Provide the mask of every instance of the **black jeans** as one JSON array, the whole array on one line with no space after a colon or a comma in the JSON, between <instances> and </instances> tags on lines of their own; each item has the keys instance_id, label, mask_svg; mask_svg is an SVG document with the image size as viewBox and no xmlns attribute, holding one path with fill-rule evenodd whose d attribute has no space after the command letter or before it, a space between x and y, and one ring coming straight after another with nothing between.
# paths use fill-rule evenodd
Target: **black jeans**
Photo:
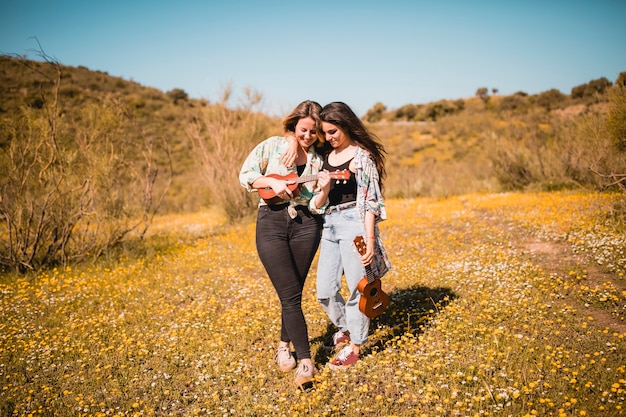
<instances>
[{"instance_id":1,"label":"black jeans","mask_svg":"<svg viewBox=\"0 0 626 417\"><path fill-rule=\"evenodd\" d=\"M297 215L293 220L289 215L286 204L279 206L263 206L259 208L256 226L256 246L261 261L278 295L281 305L282 312L281 341L293 343L298 359L311 358L308 337L308 331L301 304L303 287L312 262L320 242L321 229L323 220L321 216L311 214L306 206L296 206Z\"/></svg>"}]
</instances>

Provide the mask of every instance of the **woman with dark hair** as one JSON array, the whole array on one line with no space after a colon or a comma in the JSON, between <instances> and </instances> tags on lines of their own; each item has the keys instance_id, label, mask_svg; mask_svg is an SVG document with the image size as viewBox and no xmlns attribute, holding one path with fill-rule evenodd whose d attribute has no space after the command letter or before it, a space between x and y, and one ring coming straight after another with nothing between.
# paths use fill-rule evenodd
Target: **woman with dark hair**
<instances>
[{"instance_id":1,"label":"woman with dark hair","mask_svg":"<svg viewBox=\"0 0 626 417\"><path fill-rule=\"evenodd\" d=\"M361 296L358 286L359 282L366 274L365 266L369 266L374 276L380 279L390 268L389 260L384 249L377 224L387 218L382 193L382 181L385 176L385 150L379 139L368 130L348 105L341 102L334 102L325 106L320 113L321 125L321 135L331 147L324 160L323 169L331 172L348 168L351 174L349 181L333 182L326 184L329 202L325 212L317 275L317 297L329 318L338 330L323 346L329 348L343 347L328 365L333 369L352 366L359 359L360 347L368 338L370 319L358 309ZM357 236L363 236L366 243L366 252L362 256L355 250L354 241ZM342 274L345 274L350 295L347 301L341 296Z\"/></svg>"},{"instance_id":2,"label":"woman with dark hair","mask_svg":"<svg viewBox=\"0 0 626 417\"><path fill-rule=\"evenodd\" d=\"M280 339L275 358L280 370L287 372L296 367L296 360L289 349L292 342L297 358L300 362L295 377L296 384L301 385L311 381L317 372L311 358L307 326L301 305L303 287L313 259L319 245L322 215L325 209L330 175L322 170L323 158L316 150L321 141L318 134L320 124L319 115L321 107L318 103L307 100L298 105L283 121L284 134L295 138L297 145L294 165L286 166L284 160L291 142L283 136L273 136L258 144L245 160L239 175L240 184L249 191L258 191L260 196L256 226L256 244L259 257L278 295L281 304L282 320ZM284 178L289 175L317 177L317 181L306 182L295 188L293 179Z\"/></svg>"}]
</instances>

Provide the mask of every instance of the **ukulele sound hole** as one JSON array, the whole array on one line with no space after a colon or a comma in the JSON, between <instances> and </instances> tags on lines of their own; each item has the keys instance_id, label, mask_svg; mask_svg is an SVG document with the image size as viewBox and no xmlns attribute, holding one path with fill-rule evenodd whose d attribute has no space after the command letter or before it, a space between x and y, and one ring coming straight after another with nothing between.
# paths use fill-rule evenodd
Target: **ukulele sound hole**
<instances>
[{"instance_id":1,"label":"ukulele sound hole","mask_svg":"<svg viewBox=\"0 0 626 417\"><path fill-rule=\"evenodd\" d=\"M372 288L370 292L370 296L375 296L377 293L377 288Z\"/></svg>"}]
</instances>

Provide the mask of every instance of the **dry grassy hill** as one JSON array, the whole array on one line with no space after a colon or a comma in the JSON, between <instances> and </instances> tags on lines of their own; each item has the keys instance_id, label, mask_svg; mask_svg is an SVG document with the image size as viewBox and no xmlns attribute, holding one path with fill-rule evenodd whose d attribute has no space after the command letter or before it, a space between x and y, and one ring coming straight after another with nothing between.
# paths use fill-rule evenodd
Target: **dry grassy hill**
<instances>
[{"instance_id":1,"label":"dry grassy hill","mask_svg":"<svg viewBox=\"0 0 626 417\"><path fill-rule=\"evenodd\" d=\"M190 98L183 90L177 89L165 92L98 71L93 71L83 67L70 67L51 62L30 61L7 56L0 56L0 118L15 118L22 108L43 109L44 103L54 100L55 89L58 84L58 96L59 112L66 123L81 118L80 111L90 104L99 105L114 99L124 110L129 119L117 134L117 141L140 141L144 138L158 138L166 140L172 155L173 178L168 195L162 207L163 211L193 211L210 204L210 194L201 180L188 136L185 132L191 120L197 116L199 110L212 105L207 100ZM0 138L0 148L8 148L8 135L2 134Z\"/></svg>"},{"instance_id":2,"label":"dry grassy hill","mask_svg":"<svg viewBox=\"0 0 626 417\"><path fill-rule=\"evenodd\" d=\"M515 137L521 147L538 147L528 151L546 154L550 151L543 145L551 140L559 141L565 125L589 115L606 114L609 98L607 93L612 83L604 78L579 86L574 86L570 95L553 90L532 96L519 92L510 96L500 96L479 90L476 97L453 101L445 100L423 104L408 104L398 109L388 109L380 102L363 117L384 142L389 152L389 176L387 189L392 197L424 195L454 195L466 192L495 191L510 188L519 189L535 184L544 189L548 183L557 188L577 186L597 186L599 182L589 175L579 175L580 171L589 168L574 167L579 178L561 178L553 173L541 172L526 174L527 178L506 178L516 174L498 166L498 160L511 151L499 149L503 142ZM81 108L90 103L100 103L115 97L133 121L125 124L120 134L120 139L138 141L142 138L158 137L166 140L171 151L173 168L173 180L162 209L168 211L193 211L210 204L210 191L202 184L187 131L191 120L198 118L198 111L216 105L205 100L191 98L181 89L164 92L134 82L82 67L70 67L48 62L29 61L3 55L0 59L0 116L13 118L22 106L33 109L42 109L45 100L50 100L57 84L60 113L66 121L76 119ZM501 165L537 163L526 156L501 161ZM0 147L7 148L8 135L0 135ZM591 158L586 156L581 163L589 165ZM521 143L530 141L542 142L532 145ZM252 143L263 138L251 138ZM278 133L279 121L275 120ZM60 68L60 79L56 78Z\"/></svg>"},{"instance_id":3,"label":"dry grassy hill","mask_svg":"<svg viewBox=\"0 0 626 417\"><path fill-rule=\"evenodd\" d=\"M257 142L280 131L280 120L254 110L261 99L255 92L244 91L249 102L234 107L229 103L230 89L216 102L190 98L181 88L165 92L83 67L67 67L51 60L33 61L3 55L0 59L0 212L10 244L0 245L0 264L21 270L99 255L133 235L143 236L155 213L195 212L209 207L221 209L232 223L252 215L257 202L239 186L237 176L243 159ZM422 104L407 104L398 109L388 109L378 102L363 118L387 149L387 172L384 187L387 198L446 197L465 194L509 191L626 188L626 73L622 73L615 84L603 78L576 87L568 94L552 89L533 96L521 92L508 96L490 95L486 88L479 88L475 97Z\"/></svg>"}]
</instances>

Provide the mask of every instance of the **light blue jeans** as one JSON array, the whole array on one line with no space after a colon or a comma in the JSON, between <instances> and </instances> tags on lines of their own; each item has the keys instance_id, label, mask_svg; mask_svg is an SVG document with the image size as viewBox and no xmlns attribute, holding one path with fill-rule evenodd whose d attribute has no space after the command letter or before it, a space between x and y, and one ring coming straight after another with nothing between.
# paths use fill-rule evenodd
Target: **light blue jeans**
<instances>
[{"instance_id":1,"label":"light blue jeans","mask_svg":"<svg viewBox=\"0 0 626 417\"><path fill-rule=\"evenodd\" d=\"M367 341L370 319L359 310L360 293L357 288L359 282L365 275L365 270L353 242L356 236L364 236L365 232L357 207L333 212L325 215L319 257L317 275L317 298L331 321L341 332L350 331L351 342L359 345ZM341 294L342 277L345 273L350 298L346 301Z\"/></svg>"}]
</instances>

